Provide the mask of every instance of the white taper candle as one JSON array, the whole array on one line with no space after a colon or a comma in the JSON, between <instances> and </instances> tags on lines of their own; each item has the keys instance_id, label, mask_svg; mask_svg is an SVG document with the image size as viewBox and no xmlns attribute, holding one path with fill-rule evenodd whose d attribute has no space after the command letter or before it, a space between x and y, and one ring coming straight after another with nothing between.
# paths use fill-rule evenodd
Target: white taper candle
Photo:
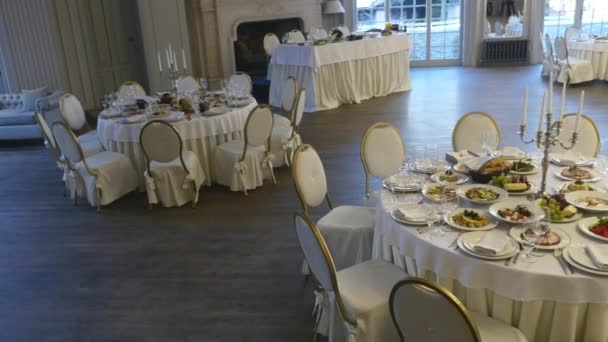
<instances>
[{"instance_id":1,"label":"white taper candle","mask_svg":"<svg viewBox=\"0 0 608 342\"><path fill-rule=\"evenodd\" d=\"M546 90L543 94L543 98L542 98L540 114L539 122L538 131L542 131L542 127L544 122L545 109L547 93L546 94Z\"/></svg>"},{"instance_id":2,"label":"white taper candle","mask_svg":"<svg viewBox=\"0 0 608 342\"><path fill-rule=\"evenodd\" d=\"M522 121L521 125L525 126L527 124L527 120L528 102L528 86L526 86L524 96L524 103L522 117Z\"/></svg>"},{"instance_id":3,"label":"white taper candle","mask_svg":"<svg viewBox=\"0 0 608 342\"><path fill-rule=\"evenodd\" d=\"M563 121L563 117L565 113L566 86L566 84L568 83L564 82L562 88L561 98L560 111L560 116L559 121Z\"/></svg>"},{"instance_id":4,"label":"white taper candle","mask_svg":"<svg viewBox=\"0 0 608 342\"><path fill-rule=\"evenodd\" d=\"M162 69L162 62L161 58L160 51L157 50L157 54L158 62L159 72L160 72L164 71Z\"/></svg>"},{"instance_id":5,"label":"white taper candle","mask_svg":"<svg viewBox=\"0 0 608 342\"><path fill-rule=\"evenodd\" d=\"M585 92L583 89L581 92L580 98L578 111L575 123L575 127L574 131L577 132L579 131L580 120L582 115L583 107Z\"/></svg>"},{"instance_id":6,"label":"white taper candle","mask_svg":"<svg viewBox=\"0 0 608 342\"><path fill-rule=\"evenodd\" d=\"M182 53L183 67L185 71L187 68L186 60L185 51L186 50L182 49Z\"/></svg>"}]
</instances>

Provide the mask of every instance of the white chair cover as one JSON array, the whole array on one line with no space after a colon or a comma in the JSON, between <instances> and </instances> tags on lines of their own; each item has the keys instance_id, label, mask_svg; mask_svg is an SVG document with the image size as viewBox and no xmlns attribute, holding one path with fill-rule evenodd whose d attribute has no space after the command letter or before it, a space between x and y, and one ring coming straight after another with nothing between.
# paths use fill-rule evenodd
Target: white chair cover
<instances>
[{"instance_id":1,"label":"white chair cover","mask_svg":"<svg viewBox=\"0 0 608 342\"><path fill-rule=\"evenodd\" d=\"M569 56L566 40L561 37L557 37L554 43L555 53L559 63L559 74L556 80L562 83L566 82L569 84L574 84L584 82L592 81L594 77L593 67L591 61L584 59L580 59Z\"/></svg>"},{"instance_id":2,"label":"white chair cover","mask_svg":"<svg viewBox=\"0 0 608 342\"><path fill-rule=\"evenodd\" d=\"M461 117L454 128L452 135L452 143L454 151L467 150L477 154L480 154L484 152L481 145L482 132L492 132L495 139L494 150L498 149L501 140L500 131L494 119L488 114L480 112L471 112Z\"/></svg>"},{"instance_id":3,"label":"white chair cover","mask_svg":"<svg viewBox=\"0 0 608 342\"><path fill-rule=\"evenodd\" d=\"M573 27L568 27L565 32L564 37L567 43L569 41L575 40L578 34L579 34L579 30L577 28Z\"/></svg>"},{"instance_id":4,"label":"white chair cover","mask_svg":"<svg viewBox=\"0 0 608 342\"><path fill-rule=\"evenodd\" d=\"M229 79L229 86L240 91L244 95L248 95L252 93L253 87L252 81L248 74L241 72L235 72Z\"/></svg>"},{"instance_id":5,"label":"white chair cover","mask_svg":"<svg viewBox=\"0 0 608 342\"><path fill-rule=\"evenodd\" d=\"M272 56L277 46L281 44L277 36L273 33L267 33L264 37L263 44L265 52L267 56Z\"/></svg>"},{"instance_id":6,"label":"white chair cover","mask_svg":"<svg viewBox=\"0 0 608 342\"><path fill-rule=\"evenodd\" d=\"M83 108L80 102L77 97L71 94L65 94L60 101L60 111L63 118L69 127L73 130L79 130L85 127L87 123L85 113Z\"/></svg>"},{"instance_id":7,"label":"white chair cover","mask_svg":"<svg viewBox=\"0 0 608 342\"><path fill-rule=\"evenodd\" d=\"M551 71L554 66L552 52L550 55L546 40L542 32L540 34L540 39L541 47L543 54L543 67L541 73L543 77L549 76Z\"/></svg>"},{"instance_id":8,"label":"white chair cover","mask_svg":"<svg viewBox=\"0 0 608 342\"><path fill-rule=\"evenodd\" d=\"M570 153L579 154L585 157L597 157L600 151L600 145L601 139L598 128L593 120L586 115L582 115L579 127L578 142L572 149L568 150L563 149L559 144L551 148L551 152L566 153ZM568 143L572 136L575 127L576 113L563 115L564 117L560 134L560 141Z\"/></svg>"},{"instance_id":9,"label":"white chair cover","mask_svg":"<svg viewBox=\"0 0 608 342\"><path fill-rule=\"evenodd\" d=\"M361 145L361 158L366 175L366 196L370 197L369 178L372 176L384 179L399 172L400 168L404 165L406 152L403 140L397 128L392 124L385 122L381 122L373 125L368 128L365 133Z\"/></svg>"},{"instance_id":10,"label":"white chair cover","mask_svg":"<svg viewBox=\"0 0 608 342\"><path fill-rule=\"evenodd\" d=\"M110 152L101 152L86 158L75 136L66 125L57 121L53 126L53 133L56 141L66 159L70 168L69 181L76 197L84 195L92 206L106 205L137 188L137 176L131 161L122 154Z\"/></svg>"},{"instance_id":11,"label":"white chair cover","mask_svg":"<svg viewBox=\"0 0 608 342\"><path fill-rule=\"evenodd\" d=\"M343 269L371 259L375 210L371 208L354 206L341 206L333 208L330 203L331 211L320 219L317 224L328 246L337 270ZM316 207L322 204L327 197L327 184L323 165L317 153L311 145L304 144L299 147L294 154L292 168L292 177L296 186L297 193L303 206L307 212L308 207Z\"/></svg>"},{"instance_id":12,"label":"white chair cover","mask_svg":"<svg viewBox=\"0 0 608 342\"><path fill-rule=\"evenodd\" d=\"M417 341L440 342L444 341L463 342L479 342L483 341L502 342L524 342L528 340L518 329L493 319L469 313L461 302L451 293L439 285L418 278L410 278L398 282L391 292L390 299L391 315L403 341Z\"/></svg>"},{"instance_id":13,"label":"white chair cover","mask_svg":"<svg viewBox=\"0 0 608 342\"><path fill-rule=\"evenodd\" d=\"M274 158L273 161L273 165L277 167L285 165L285 164L290 165L295 151L302 143L301 138L298 133L298 128L302 119L303 115L305 100L305 89L300 89L295 100L295 107L292 112L291 119L288 126L278 124L276 118L277 114L275 114L275 124L272 132L271 141L271 152Z\"/></svg>"},{"instance_id":14,"label":"white chair cover","mask_svg":"<svg viewBox=\"0 0 608 342\"><path fill-rule=\"evenodd\" d=\"M199 90L200 86L197 80L193 76L189 75L185 76L182 76L176 80L177 92L179 94L184 94L193 92Z\"/></svg>"},{"instance_id":15,"label":"white chair cover","mask_svg":"<svg viewBox=\"0 0 608 342\"><path fill-rule=\"evenodd\" d=\"M161 203L164 207L180 206L191 201L195 205L198 201L199 190L206 178L197 155L190 151L184 151L180 134L169 124L162 121L151 121L142 128L140 135L140 145L148 162L148 167L144 174L146 181L146 188L149 204Z\"/></svg>"},{"instance_id":16,"label":"white chair cover","mask_svg":"<svg viewBox=\"0 0 608 342\"><path fill-rule=\"evenodd\" d=\"M296 233L307 262L323 289L323 293L318 303L324 310L321 314L326 313L329 341L348 341L355 342L372 341L395 342L399 341L397 330L391 322L388 306L388 296L395 283L407 276L402 270L397 267L380 260L374 260L365 262L336 273L332 258L324 239L309 218L302 214L296 214L294 218Z\"/></svg>"},{"instance_id":17,"label":"white chair cover","mask_svg":"<svg viewBox=\"0 0 608 342\"><path fill-rule=\"evenodd\" d=\"M281 100L282 108L286 113L291 113L295 103L296 97L298 91L298 87L296 79L292 76L289 76L285 82Z\"/></svg>"},{"instance_id":18,"label":"white chair cover","mask_svg":"<svg viewBox=\"0 0 608 342\"><path fill-rule=\"evenodd\" d=\"M245 140L235 140L218 146L215 151L213 168L214 178L220 184L229 186L232 191L244 191L247 195L247 190L254 189L263 185L263 180L270 178L274 180L274 176L272 168L272 154L268 152L273 124L273 115L269 107L265 105L259 105L251 111L244 128L245 136Z\"/></svg>"},{"instance_id":19,"label":"white chair cover","mask_svg":"<svg viewBox=\"0 0 608 342\"><path fill-rule=\"evenodd\" d=\"M288 43L305 43L306 40L303 34L300 30L295 29L295 30L290 31L288 34Z\"/></svg>"},{"instance_id":20,"label":"white chair cover","mask_svg":"<svg viewBox=\"0 0 608 342\"><path fill-rule=\"evenodd\" d=\"M132 81L127 81L120 86L118 90L118 95L119 99L123 100L123 102L129 102L133 101L136 97L141 96L146 96L147 94L144 88L139 83Z\"/></svg>"}]
</instances>

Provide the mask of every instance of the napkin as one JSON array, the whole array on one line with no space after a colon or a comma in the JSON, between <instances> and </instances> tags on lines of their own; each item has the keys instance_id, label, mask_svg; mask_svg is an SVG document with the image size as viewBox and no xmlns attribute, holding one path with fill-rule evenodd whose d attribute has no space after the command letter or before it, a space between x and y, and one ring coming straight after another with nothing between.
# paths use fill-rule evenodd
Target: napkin
<instances>
[{"instance_id":1,"label":"napkin","mask_svg":"<svg viewBox=\"0 0 608 342\"><path fill-rule=\"evenodd\" d=\"M589 158L587 158L581 154L571 151L565 151L567 152L559 153L551 153L550 155L552 159L561 164L568 165L572 165L578 163L584 162L589 160Z\"/></svg>"},{"instance_id":2,"label":"napkin","mask_svg":"<svg viewBox=\"0 0 608 342\"><path fill-rule=\"evenodd\" d=\"M463 150L451 152L447 152L445 158L448 162L457 163L461 162L468 159L474 158L475 156L470 153L465 149L463 149Z\"/></svg>"},{"instance_id":3,"label":"napkin","mask_svg":"<svg viewBox=\"0 0 608 342\"><path fill-rule=\"evenodd\" d=\"M137 95L136 97L135 95L135 100L143 100L147 102L148 103L153 103L158 102L159 99L157 97L147 96Z\"/></svg>"},{"instance_id":4,"label":"napkin","mask_svg":"<svg viewBox=\"0 0 608 342\"><path fill-rule=\"evenodd\" d=\"M503 156L509 158L521 158L525 157L526 153L520 149L516 147L506 146L508 147L505 147L501 150L498 152Z\"/></svg>"},{"instance_id":5,"label":"napkin","mask_svg":"<svg viewBox=\"0 0 608 342\"><path fill-rule=\"evenodd\" d=\"M482 157L472 158L468 160L463 161L463 164L470 170L476 171L480 169L486 162L494 158L496 158L492 156L484 156L486 157Z\"/></svg>"},{"instance_id":6,"label":"napkin","mask_svg":"<svg viewBox=\"0 0 608 342\"><path fill-rule=\"evenodd\" d=\"M409 207L405 208L400 208L396 209L395 214L401 219L418 222L421 221L425 221L428 210L422 207Z\"/></svg>"},{"instance_id":7,"label":"napkin","mask_svg":"<svg viewBox=\"0 0 608 342\"><path fill-rule=\"evenodd\" d=\"M586 250L591 259L598 268L608 271L608 246L599 246L587 245Z\"/></svg>"},{"instance_id":8,"label":"napkin","mask_svg":"<svg viewBox=\"0 0 608 342\"><path fill-rule=\"evenodd\" d=\"M474 250L479 253L492 255L496 255L502 251L505 247L508 241L508 237L499 231L495 230L490 230L480 239L478 243L474 245Z\"/></svg>"}]
</instances>

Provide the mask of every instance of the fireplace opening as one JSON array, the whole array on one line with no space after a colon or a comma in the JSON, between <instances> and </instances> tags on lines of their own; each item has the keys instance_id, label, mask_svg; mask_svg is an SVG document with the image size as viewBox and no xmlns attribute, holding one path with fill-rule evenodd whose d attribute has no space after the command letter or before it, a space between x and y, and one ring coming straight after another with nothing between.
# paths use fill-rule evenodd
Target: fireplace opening
<instances>
[{"instance_id":1,"label":"fireplace opening","mask_svg":"<svg viewBox=\"0 0 608 342\"><path fill-rule=\"evenodd\" d=\"M267 103L269 87L269 83L266 79L268 65L268 61L264 50L263 43L264 36L268 33L274 33L280 39L286 33L294 29L302 30L302 20L299 18L286 18L282 19L267 20L241 23L237 28L237 39L234 43L234 47L236 66L236 70L248 73L252 79L254 87L254 95L258 100Z\"/></svg>"}]
</instances>

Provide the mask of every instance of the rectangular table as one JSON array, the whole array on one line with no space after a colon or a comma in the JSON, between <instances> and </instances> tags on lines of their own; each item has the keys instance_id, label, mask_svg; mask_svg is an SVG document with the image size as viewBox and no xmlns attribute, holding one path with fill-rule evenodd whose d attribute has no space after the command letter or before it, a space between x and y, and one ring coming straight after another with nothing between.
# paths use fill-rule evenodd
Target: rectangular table
<instances>
[{"instance_id":1,"label":"rectangular table","mask_svg":"<svg viewBox=\"0 0 608 342\"><path fill-rule=\"evenodd\" d=\"M270 105L280 107L284 82L290 76L295 77L301 87L306 89L305 112L311 112L331 109L345 103L358 103L369 98L384 96L392 93L411 89L409 70L409 38L407 34L395 34L390 36L327 44L320 46L283 44L278 46L273 55L269 66L268 77L271 82L270 97Z\"/></svg>"}]
</instances>

